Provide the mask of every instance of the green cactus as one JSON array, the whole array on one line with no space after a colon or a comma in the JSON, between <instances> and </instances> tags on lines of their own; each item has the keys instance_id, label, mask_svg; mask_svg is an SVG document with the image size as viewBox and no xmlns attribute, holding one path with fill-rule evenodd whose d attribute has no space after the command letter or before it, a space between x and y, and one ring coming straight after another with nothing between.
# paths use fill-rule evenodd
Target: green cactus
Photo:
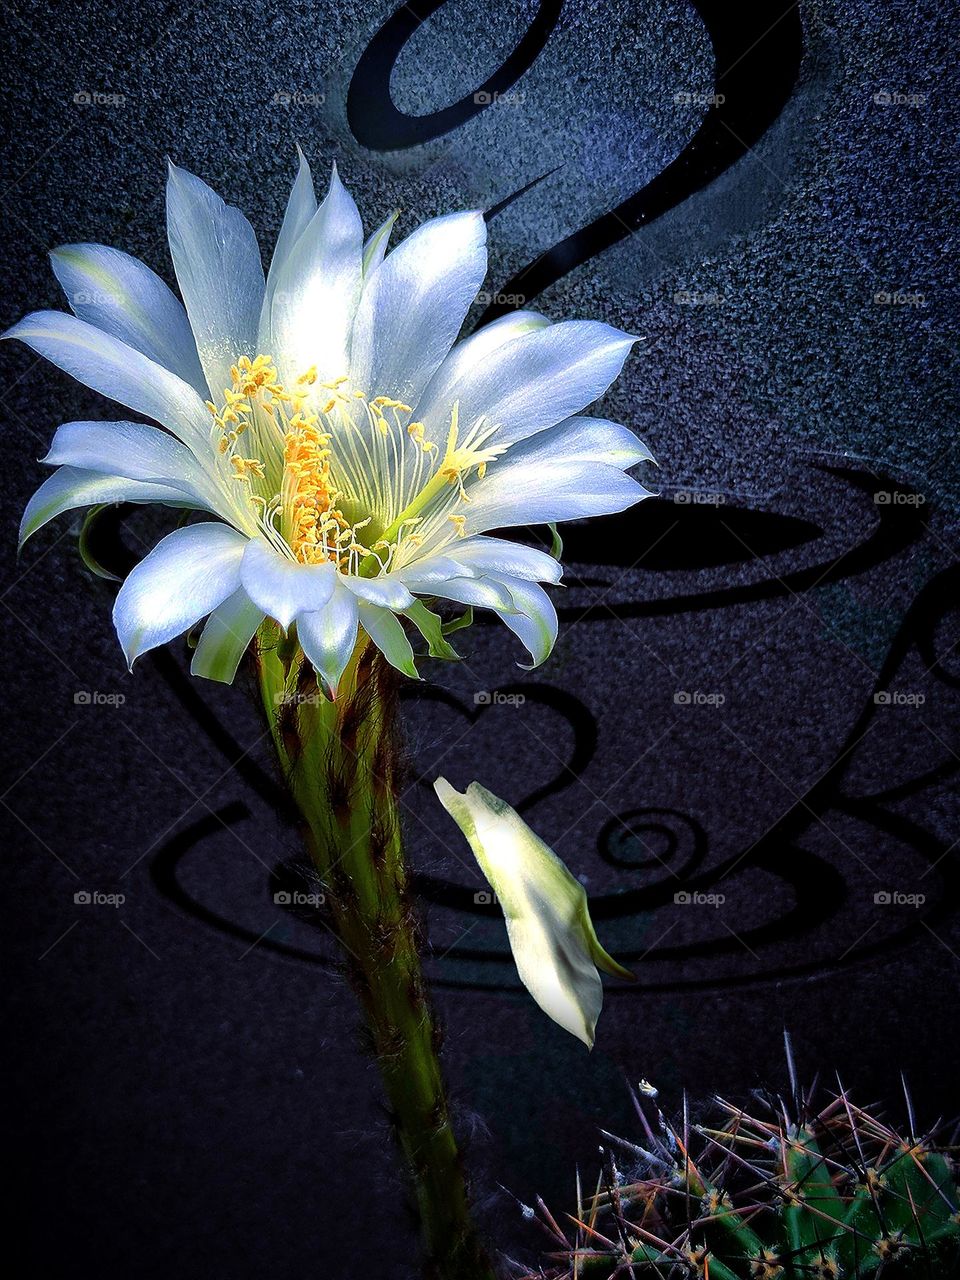
<instances>
[{"instance_id":1,"label":"green cactus","mask_svg":"<svg viewBox=\"0 0 960 1280\"><path fill-rule=\"evenodd\" d=\"M534 1280L657 1280L914 1280L958 1280L960 1276L960 1221L957 1184L949 1152L934 1132L917 1135L910 1096L905 1092L909 1122L906 1132L894 1129L873 1109L857 1107L840 1083L836 1091L798 1091L789 1042L790 1098L762 1095L757 1115L717 1098L718 1127L690 1123L686 1102L681 1123L674 1125L649 1101L656 1093L647 1085L633 1098L645 1133L643 1146L607 1135L611 1141L596 1192L585 1200L578 1187L578 1210L565 1231L545 1209L543 1224L555 1243Z\"/></svg>"}]
</instances>

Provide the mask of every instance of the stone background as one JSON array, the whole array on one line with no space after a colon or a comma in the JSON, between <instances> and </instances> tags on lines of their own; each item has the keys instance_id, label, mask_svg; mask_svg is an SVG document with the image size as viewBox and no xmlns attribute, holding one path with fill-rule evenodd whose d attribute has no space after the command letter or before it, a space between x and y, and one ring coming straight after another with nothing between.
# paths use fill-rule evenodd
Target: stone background
<instances>
[{"instance_id":1,"label":"stone background","mask_svg":"<svg viewBox=\"0 0 960 1280\"><path fill-rule=\"evenodd\" d=\"M785 37L745 89L712 52L718 6L682 3L422 4L393 66L368 52L392 4L22 3L7 7L4 325L33 308L62 305L44 255L57 243L93 239L132 251L170 278L163 233L163 162L168 153L246 211L269 249L302 142L319 181L334 158L371 225L399 206L401 232L437 211L495 205L548 174L491 220L491 295L520 292L528 264L660 176L685 149L726 76L758 138L714 181L681 173L667 209L526 301L551 315L605 318L645 338L604 407L654 448L661 496L626 514L568 530L562 638L550 663L528 675L506 630L481 622L462 637L465 661L408 690L409 736L417 776L406 796L410 848L431 933L430 971L447 1030L445 1054L481 1208L499 1243L529 1262L539 1241L513 1198L572 1208L575 1168L595 1170L598 1126L633 1134L626 1080L652 1079L666 1105L783 1080L782 1028L791 1028L802 1073L837 1070L859 1098L896 1097L902 1068L925 1123L956 1109L958 692L956 352L951 153L958 131L955 14L912 0L803 2L800 75L787 67L796 6L771 5L758 31ZM108 617L113 588L83 570L69 519L45 529L14 564L15 527L57 423L106 413L98 399L15 345L4 348L6 709L6 945L19 972L8 1017L19 1178L31 1189L29 1274L168 1277L416 1274L373 1066L360 1055L352 999L333 971L323 921L287 912L272 895L297 880L297 839L276 810L263 730L244 691L190 683L182 644L125 670ZM484 886L427 785L441 768L458 786L476 777L518 806L586 881L603 941L638 970L636 988L611 986L592 1056L543 1017L516 984L498 911L473 898ZM468 104L533 28L539 50L491 103ZM131 557L163 527L164 516L141 513L120 528ZM430 138L432 115L464 99L468 115ZM75 893L123 893L121 908L76 904ZM724 897L721 904L676 903L677 891ZM402 149L382 149L394 126L411 131ZM882 894L923 896L921 905L875 900Z\"/></svg>"}]
</instances>

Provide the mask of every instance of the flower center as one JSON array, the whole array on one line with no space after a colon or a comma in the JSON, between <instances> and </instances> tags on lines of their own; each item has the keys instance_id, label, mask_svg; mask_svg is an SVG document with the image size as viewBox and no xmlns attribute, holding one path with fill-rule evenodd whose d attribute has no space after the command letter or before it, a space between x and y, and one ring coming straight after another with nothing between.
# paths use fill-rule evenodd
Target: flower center
<instances>
[{"instance_id":1,"label":"flower center","mask_svg":"<svg viewBox=\"0 0 960 1280\"><path fill-rule=\"evenodd\" d=\"M426 438L424 424L414 421L411 407L392 397L350 389L348 376L319 383L315 367L300 376L292 389L284 388L271 357L261 354L252 359L243 355L231 369L232 386L224 390L223 405L206 402L212 416L217 462L221 478L247 509L253 505L259 530L279 552L307 565L332 561L343 571L371 576L414 559L427 540L434 549L453 538L465 536L466 516L456 509L469 501L463 479L473 468L481 479L487 466L502 450L486 445L496 428L479 423L460 437L458 404L453 406L445 451Z\"/></svg>"}]
</instances>

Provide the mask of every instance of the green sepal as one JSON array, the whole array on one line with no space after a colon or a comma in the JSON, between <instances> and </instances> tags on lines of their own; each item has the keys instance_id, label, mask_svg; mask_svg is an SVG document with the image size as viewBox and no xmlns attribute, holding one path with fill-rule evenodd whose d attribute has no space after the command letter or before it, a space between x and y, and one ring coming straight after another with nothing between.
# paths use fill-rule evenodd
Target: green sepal
<instances>
[{"instance_id":1,"label":"green sepal","mask_svg":"<svg viewBox=\"0 0 960 1280\"><path fill-rule=\"evenodd\" d=\"M441 627L443 635L448 635L472 625L473 619L473 606L467 606L463 614L459 617L443 623Z\"/></svg>"},{"instance_id":2,"label":"green sepal","mask_svg":"<svg viewBox=\"0 0 960 1280\"><path fill-rule=\"evenodd\" d=\"M96 576L103 579L116 582L121 582L123 578L109 570L98 561L93 553L90 545L91 537L96 525L105 512L113 508L116 504L107 503L96 506L90 509L83 518L78 540L78 550L85 566Z\"/></svg>"},{"instance_id":3,"label":"green sepal","mask_svg":"<svg viewBox=\"0 0 960 1280\"><path fill-rule=\"evenodd\" d=\"M556 524L550 521L547 526L551 532L551 545L549 553L552 557L558 561L562 560L563 546L563 541Z\"/></svg>"},{"instance_id":4,"label":"green sepal","mask_svg":"<svg viewBox=\"0 0 960 1280\"><path fill-rule=\"evenodd\" d=\"M442 621L439 615L428 609L419 599L402 613L413 623L427 642L429 657L454 661L460 660L460 656L453 647L444 638Z\"/></svg>"}]
</instances>

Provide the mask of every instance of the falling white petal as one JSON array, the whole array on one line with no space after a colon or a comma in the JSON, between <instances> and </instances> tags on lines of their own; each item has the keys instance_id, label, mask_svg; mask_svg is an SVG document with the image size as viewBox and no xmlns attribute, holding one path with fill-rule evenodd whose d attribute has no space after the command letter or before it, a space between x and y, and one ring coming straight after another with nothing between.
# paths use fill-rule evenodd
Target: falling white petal
<instances>
[{"instance_id":1,"label":"falling white petal","mask_svg":"<svg viewBox=\"0 0 960 1280\"><path fill-rule=\"evenodd\" d=\"M596 1026L604 996L597 966L629 979L633 976L609 956L600 945L590 918L585 890L556 855L510 806L474 781L462 795L442 777L433 784L441 802L460 827L503 910L511 948L521 980L544 1013L592 1049Z\"/></svg>"},{"instance_id":2,"label":"falling white petal","mask_svg":"<svg viewBox=\"0 0 960 1280\"><path fill-rule=\"evenodd\" d=\"M163 539L129 575L118 593L113 612L114 623L129 666L143 653L180 635L213 610L240 587L239 571L246 538L223 523L203 523L177 530Z\"/></svg>"}]
</instances>

